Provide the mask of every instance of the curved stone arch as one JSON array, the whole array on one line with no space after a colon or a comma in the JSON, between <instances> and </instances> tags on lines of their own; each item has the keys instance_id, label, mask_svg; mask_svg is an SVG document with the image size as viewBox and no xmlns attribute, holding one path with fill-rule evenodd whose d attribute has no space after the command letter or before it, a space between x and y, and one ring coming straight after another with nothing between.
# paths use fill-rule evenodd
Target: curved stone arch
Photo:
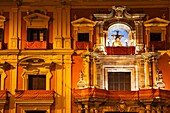
<instances>
[{"instance_id":1,"label":"curved stone arch","mask_svg":"<svg viewBox=\"0 0 170 113\"><path fill-rule=\"evenodd\" d=\"M130 29L133 30L135 29L135 24L133 20L128 20L124 19L124 20L115 21L111 20L109 21L105 21L103 27L104 25L104 30L108 30L109 27L115 24L119 24L117 23L121 24L124 24L128 26L129 26Z\"/></svg>"},{"instance_id":2,"label":"curved stone arch","mask_svg":"<svg viewBox=\"0 0 170 113\"><path fill-rule=\"evenodd\" d=\"M38 59L42 59L47 63L53 62L51 60L43 56L29 56L21 58L18 62L18 64L23 63L21 62L25 61L29 59L32 59L37 58Z\"/></svg>"},{"instance_id":3,"label":"curved stone arch","mask_svg":"<svg viewBox=\"0 0 170 113\"><path fill-rule=\"evenodd\" d=\"M108 31L108 40L110 43L111 45L115 40L113 37L113 35L120 34L118 35L122 35L122 36L121 40L120 40L123 46L135 46L135 41L136 39L135 32L134 32L132 27L128 24L120 22L121 23L115 23L109 26ZM118 34L117 32L118 30Z\"/></svg>"},{"instance_id":4,"label":"curved stone arch","mask_svg":"<svg viewBox=\"0 0 170 113\"><path fill-rule=\"evenodd\" d=\"M50 90L50 81L52 76L50 68L50 66L52 62L52 61L46 59L43 57L42 59L42 56L27 56L29 57L25 57L19 60L19 64L22 68L23 66L23 71L21 75L21 76L23 79L23 90L28 90L28 75L30 75L31 74L36 76L37 75L46 75L46 90ZM41 64L38 63L40 62L34 63L36 64L40 64L37 67L37 65L32 65L30 66L31 68L26 67L28 66L28 63L26 61L34 59L39 59L43 61L44 66L41 65Z\"/></svg>"}]
</instances>

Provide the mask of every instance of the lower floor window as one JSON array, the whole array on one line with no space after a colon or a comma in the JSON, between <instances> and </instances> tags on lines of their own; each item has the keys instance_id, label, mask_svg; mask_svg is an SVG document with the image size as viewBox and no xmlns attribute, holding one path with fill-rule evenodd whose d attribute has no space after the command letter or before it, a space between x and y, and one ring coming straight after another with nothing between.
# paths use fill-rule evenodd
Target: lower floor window
<instances>
[{"instance_id":1,"label":"lower floor window","mask_svg":"<svg viewBox=\"0 0 170 113\"><path fill-rule=\"evenodd\" d=\"M46 90L46 75L28 75L28 90Z\"/></svg>"},{"instance_id":2,"label":"lower floor window","mask_svg":"<svg viewBox=\"0 0 170 113\"><path fill-rule=\"evenodd\" d=\"M131 73L129 72L108 72L108 90L131 90Z\"/></svg>"}]
</instances>

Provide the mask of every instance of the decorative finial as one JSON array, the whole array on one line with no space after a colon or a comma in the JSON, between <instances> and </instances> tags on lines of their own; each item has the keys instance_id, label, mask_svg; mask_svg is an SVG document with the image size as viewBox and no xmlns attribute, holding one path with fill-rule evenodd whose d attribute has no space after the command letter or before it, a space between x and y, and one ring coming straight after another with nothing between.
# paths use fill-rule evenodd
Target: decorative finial
<instances>
[{"instance_id":1,"label":"decorative finial","mask_svg":"<svg viewBox=\"0 0 170 113\"><path fill-rule=\"evenodd\" d=\"M145 53L148 53L148 48L146 44L145 47Z\"/></svg>"},{"instance_id":2,"label":"decorative finial","mask_svg":"<svg viewBox=\"0 0 170 113\"><path fill-rule=\"evenodd\" d=\"M26 12L28 16L30 12L30 11L28 9Z\"/></svg>"},{"instance_id":3,"label":"decorative finial","mask_svg":"<svg viewBox=\"0 0 170 113\"><path fill-rule=\"evenodd\" d=\"M162 18L165 19L165 17L166 17L164 13L163 12Z\"/></svg>"},{"instance_id":4,"label":"decorative finial","mask_svg":"<svg viewBox=\"0 0 170 113\"><path fill-rule=\"evenodd\" d=\"M146 20L149 20L149 15L146 15Z\"/></svg>"},{"instance_id":5,"label":"decorative finial","mask_svg":"<svg viewBox=\"0 0 170 113\"><path fill-rule=\"evenodd\" d=\"M83 89L86 85L86 83L83 79L83 74L84 76L83 71L82 71L78 74L80 75L79 80L77 84L77 85L79 89Z\"/></svg>"},{"instance_id":6,"label":"decorative finial","mask_svg":"<svg viewBox=\"0 0 170 113\"><path fill-rule=\"evenodd\" d=\"M93 19L93 15L91 13L90 17L91 21Z\"/></svg>"}]
</instances>

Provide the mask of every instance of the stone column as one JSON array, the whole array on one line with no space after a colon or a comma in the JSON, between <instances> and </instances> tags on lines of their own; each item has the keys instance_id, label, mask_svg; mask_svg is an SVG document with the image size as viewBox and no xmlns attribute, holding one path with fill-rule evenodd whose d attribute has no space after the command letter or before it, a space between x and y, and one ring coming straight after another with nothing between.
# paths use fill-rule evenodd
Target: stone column
<instances>
[{"instance_id":1,"label":"stone column","mask_svg":"<svg viewBox=\"0 0 170 113\"><path fill-rule=\"evenodd\" d=\"M8 42L9 46L8 44L8 49L18 49L18 8L12 8L11 12L10 13L10 17L9 30L10 30L9 35L9 44Z\"/></svg>"},{"instance_id":2,"label":"stone column","mask_svg":"<svg viewBox=\"0 0 170 113\"><path fill-rule=\"evenodd\" d=\"M151 113L151 106L150 105L146 105L146 113Z\"/></svg>"},{"instance_id":3,"label":"stone column","mask_svg":"<svg viewBox=\"0 0 170 113\"><path fill-rule=\"evenodd\" d=\"M156 61L154 57L152 57L152 70L153 74L152 72L153 76L153 87L157 86L156 85L156 73L157 75L156 70Z\"/></svg>"},{"instance_id":4,"label":"stone column","mask_svg":"<svg viewBox=\"0 0 170 113\"><path fill-rule=\"evenodd\" d=\"M143 44L143 37L144 39L143 32L143 21L137 21L135 22L137 30L136 32L137 40L137 44Z\"/></svg>"},{"instance_id":5,"label":"stone column","mask_svg":"<svg viewBox=\"0 0 170 113\"><path fill-rule=\"evenodd\" d=\"M157 113L161 113L161 109L162 111L161 106L157 106L156 109Z\"/></svg>"},{"instance_id":6,"label":"stone column","mask_svg":"<svg viewBox=\"0 0 170 113\"><path fill-rule=\"evenodd\" d=\"M89 109L88 105L85 105L85 113L90 113L89 110Z\"/></svg>"},{"instance_id":7,"label":"stone column","mask_svg":"<svg viewBox=\"0 0 170 113\"><path fill-rule=\"evenodd\" d=\"M100 40L99 42L100 38L99 40L100 36L99 38L100 31L99 33L99 27L100 23L98 21L95 28L96 28L96 45L100 44Z\"/></svg>"},{"instance_id":8,"label":"stone column","mask_svg":"<svg viewBox=\"0 0 170 113\"><path fill-rule=\"evenodd\" d=\"M143 21L135 21L136 35L136 41L137 51L143 51L143 46L144 48L143 41L144 38L143 33Z\"/></svg>"},{"instance_id":9,"label":"stone column","mask_svg":"<svg viewBox=\"0 0 170 113\"><path fill-rule=\"evenodd\" d=\"M97 86L97 81L96 68L96 61L94 56L93 59L93 86Z\"/></svg>"},{"instance_id":10,"label":"stone column","mask_svg":"<svg viewBox=\"0 0 170 113\"><path fill-rule=\"evenodd\" d=\"M148 88L150 84L149 73L149 59L147 58L145 58L145 62L144 66L145 72L145 88Z\"/></svg>"}]
</instances>

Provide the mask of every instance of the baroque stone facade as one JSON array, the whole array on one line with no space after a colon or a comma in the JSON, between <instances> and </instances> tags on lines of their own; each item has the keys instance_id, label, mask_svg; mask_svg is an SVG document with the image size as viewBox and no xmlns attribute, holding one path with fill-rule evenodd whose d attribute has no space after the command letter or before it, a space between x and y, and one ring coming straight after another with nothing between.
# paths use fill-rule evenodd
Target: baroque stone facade
<instances>
[{"instance_id":1,"label":"baroque stone facade","mask_svg":"<svg viewBox=\"0 0 170 113\"><path fill-rule=\"evenodd\" d=\"M5 113L103 113L122 112L145 113L168 113L170 110L169 92L170 88L169 77L169 62L170 48L169 44L170 34L170 5L169 0L141 1L143 0L131 1L121 0L117 1L103 0L12 0L1 0L0 3L0 112Z\"/></svg>"}]
</instances>

